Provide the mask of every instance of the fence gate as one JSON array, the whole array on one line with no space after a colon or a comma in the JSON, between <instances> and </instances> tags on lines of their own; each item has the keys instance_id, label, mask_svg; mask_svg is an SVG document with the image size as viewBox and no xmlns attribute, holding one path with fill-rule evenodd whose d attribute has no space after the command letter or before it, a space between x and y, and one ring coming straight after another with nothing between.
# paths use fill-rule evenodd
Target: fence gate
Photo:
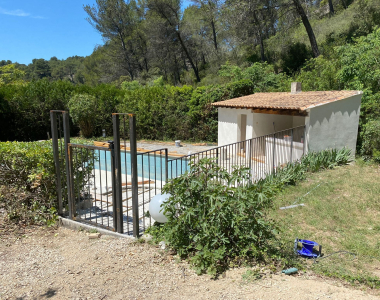
<instances>
[{"instance_id":1,"label":"fence gate","mask_svg":"<svg viewBox=\"0 0 380 300\"><path fill-rule=\"evenodd\" d=\"M117 232L135 236L139 236L146 228L152 224L152 220L148 212L149 204L152 197L161 191L168 177L167 172L168 152L166 148L155 150L137 152L136 135L136 119L134 114L112 114L113 130L113 141L103 142L90 145L70 142L69 123L69 116L67 111L51 111L52 137L57 179L57 194L59 205L59 214L67 216L72 219L84 222ZM63 119L64 137L64 143L62 143L60 120L61 115ZM62 184L62 178L66 179L66 183Z\"/></svg>"}]
</instances>

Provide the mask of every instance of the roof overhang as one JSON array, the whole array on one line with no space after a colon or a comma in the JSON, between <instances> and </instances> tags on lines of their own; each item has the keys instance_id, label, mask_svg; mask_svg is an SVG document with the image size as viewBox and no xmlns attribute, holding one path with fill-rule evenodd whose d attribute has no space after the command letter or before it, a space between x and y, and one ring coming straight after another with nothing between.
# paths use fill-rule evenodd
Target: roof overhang
<instances>
[{"instance_id":1,"label":"roof overhang","mask_svg":"<svg viewBox=\"0 0 380 300\"><path fill-rule=\"evenodd\" d=\"M302 92L294 94L285 92L265 93L258 93L222 101L212 103L213 108L214 107L236 109L245 109L250 110L255 113L274 114L296 116L307 116L310 109L319 106L329 104L333 102L344 100L357 95L361 95L362 91L354 91L342 90L340 91L320 91Z\"/></svg>"},{"instance_id":2,"label":"roof overhang","mask_svg":"<svg viewBox=\"0 0 380 300\"><path fill-rule=\"evenodd\" d=\"M280 115L297 116L301 116L304 117L308 116L308 111L304 110L283 109L265 109L259 108L261 109L252 109L250 110L254 113L273 114Z\"/></svg>"}]
</instances>

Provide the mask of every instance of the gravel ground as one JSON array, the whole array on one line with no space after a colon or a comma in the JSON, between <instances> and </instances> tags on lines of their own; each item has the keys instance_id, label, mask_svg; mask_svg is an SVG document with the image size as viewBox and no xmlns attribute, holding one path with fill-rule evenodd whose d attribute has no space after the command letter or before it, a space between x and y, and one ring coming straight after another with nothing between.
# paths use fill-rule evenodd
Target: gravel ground
<instances>
[{"instance_id":1,"label":"gravel ground","mask_svg":"<svg viewBox=\"0 0 380 300\"><path fill-rule=\"evenodd\" d=\"M178 263L172 255L152 245L137 243L130 239L124 239L102 236L97 239L89 239L88 233L61 228L57 229L26 228L15 233L1 231L0 239L0 299L172 299L335 299L380 299L370 290L357 290L338 281L316 277L307 273L290 276L267 273L264 279L247 283L241 278L247 269L243 268L228 271L219 280L213 280L206 275L198 276L184 263Z\"/></svg>"}]
</instances>

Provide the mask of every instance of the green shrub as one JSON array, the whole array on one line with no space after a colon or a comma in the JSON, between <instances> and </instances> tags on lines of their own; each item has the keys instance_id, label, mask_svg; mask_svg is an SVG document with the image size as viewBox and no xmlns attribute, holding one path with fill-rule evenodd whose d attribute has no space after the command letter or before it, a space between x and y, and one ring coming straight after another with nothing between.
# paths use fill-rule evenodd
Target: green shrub
<instances>
[{"instance_id":1,"label":"green shrub","mask_svg":"<svg viewBox=\"0 0 380 300\"><path fill-rule=\"evenodd\" d=\"M70 114L72 118L74 123L78 125L80 129L83 136L87 138L92 136L95 127L98 107L98 101L94 96L86 94L74 94L71 98L68 104L70 110Z\"/></svg>"},{"instance_id":2,"label":"green shrub","mask_svg":"<svg viewBox=\"0 0 380 300\"><path fill-rule=\"evenodd\" d=\"M237 66L233 65L227 64L221 66L219 73L220 76L228 78L234 82L242 80L249 80L254 88L254 92L269 92L288 91L290 84L290 77L283 73L275 74L273 66L266 63L259 63L257 62L246 68L241 68Z\"/></svg>"},{"instance_id":3,"label":"green shrub","mask_svg":"<svg viewBox=\"0 0 380 300\"><path fill-rule=\"evenodd\" d=\"M20 221L28 223L47 223L54 222L56 214L57 203L56 193L55 170L51 141L45 142L8 142L0 143L0 204L5 209L10 220Z\"/></svg>"},{"instance_id":4,"label":"green shrub","mask_svg":"<svg viewBox=\"0 0 380 300\"><path fill-rule=\"evenodd\" d=\"M4 85L0 87L0 99L6 102L7 110L1 114L2 119L6 119L7 125L5 130L0 130L0 140L5 141L9 140L32 141L47 138L47 132L50 132L50 110L54 109L61 110L65 109L67 102L74 87L72 84L66 81L59 81L51 82L46 79L35 81L22 85Z\"/></svg>"},{"instance_id":5,"label":"green shrub","mask_svg":"<svg viewBox=\"0 0 380 300\"><path fill-rule=\"evenodd\" d=\"M138 81L136 80L132 81L125 81L121 83L121 88L124 90L134 90L138 89L142 87Z\"/></svg>"},{"instance_id":6,"label":"green shrub","mask_svg":"<svg viewBox=\"0 0 380 300\"><path fill-rule=\"evenodd\" d=\"M51 141L45 141L41 142L0 142L0 209L3 208L7 214L8 220L30 224L45 224L50 225L54 223L57 217L58 202L56 191L56 176L52 145ZM83 149L79 155L73 155L73 169L77 180L74 182L75 195L78 195L83 187L87 185L88 180L92 180L92 173L94 166L94 159L97 159L90 150ZM63 207L67 212L66 181L66 172L64 159L60 159L60 163L63 200ZM77 143L82 142L73 138L72 142ZM85 163L86 168L82 168Z\"/></svg>"},{"instance_id":7,"label":"green shrub","mask_svg":"<svg viewBox=\"0 0 380 300\"><path fill-rule=\"evenodd\" d=\"M272 198L288 185L294 185L305 178L307 172L314 172L349 163L351 156L350 150L343 149L339 150L328 150L317 153L311 153L294 163L289 163L264 179L251 184L249 169L236 167L231 173L220 167L211 159L202 159L197 163L191 162L189 171L180 177L174 179L165 185L163 192L172 194L169 200L163 204L163 211L169 221L164 224L155 223L148 231L157 242L163 240L183 258L187 258L199 274L206 272L215 276L233 264L283 259L285 264L291 260L286 252L286 245L276 240L278 227L275 222L267 217L267 213L272 206Z\"/></svg>"},{"instance_id":8,"label":"green shrub","mask_svg":"<svg viewBox=\"0 0 380 300\"><path fill-rule=\"evenodd\" d=\"M255 185L242 182L250 177L248 170L236 168L231 174L222 169L211 159L203 159L197 164L191 163L189 173L173 180L164 187L164 191L173 195L163 208L169 221L160 228L155 228L168 243L182 257L189 257L190 262L196 269L198 274L205 272L215 276L235 261L255 258L263 260L272 251L268 241L275 237L276 227L273 221L267 219L265 212L271 205L272 190L263 185ZM237 182L242 184L232 186ZM227 183L224 185L219 179ZM153 228L151 232L155 236Z\"/></svg>"},{"instance_id":9,"label":"green shrub","mask_svg":"<svg viewBox=\"0 0 380 300\"><path fill-rule=\"evenodd\" d=\"M317 172L324 169L330 169L340 165L344 165L347 164L353 160L351 154L351 150L343 148L339 150L335 149L326 150L318 152L312 152L302 158L300 163L303 165L304 170L310 172Z\"/></svg>"},{"instance_id":10,"label":"green shrub","mask_svg":"<svg viewBox=\"0 0 380 300\"><path fill-rule=\"evenodd\" d=\"M368 122L364 127L364 129L362 133L362 137L363 143L362 142L361 154L365 157L363 158L368 159L373 158L375 161L380 163L380 119L378 120L373 120Z\"/></svg>"},{"instance_id":11,"label":"green shrub","mask_svg":"<svg viewBox=\"0 0 380 300\"><path fill-rule=\"evenodd\" d=\"M339 79L337 78L337 74L339 66L339 62L335 59L331 58L327 59L321 55L317 58L313 58L307 61L295 80L302 83L302 90L307 91L318 91L339 90L341 85Z\"/></svg>"},{"instance_id":12,"label":"green shrub","mask_svg":"<svg viewBox=\"0 0 380 300\"><path fill-rule=\"evenodd\" d=\"M291 74L299 70L305 63L308 59L312 58L312 54L311 50L303 43L297 42L295 43L290 45L286 51L282 54L282 63L281 67L287 74Z\"/></svg>"},{"instance_id":13,"label":"green shrub","mask_svg":"<svg viewBox=\"0 0 380 300\"><path fill-rule=\"evenodd\" d=\"M135 113L137 122L137 134L138 138L163 140L168 139L197 140L216 141L217 137L217 110L211 106L211 103L254 93L251 80L245 79L239 81L233 82L223 85L216 85L194 88L190 86L176 87L167 85L163 86L158 85L139 87L141 88L126 91L123 99L116 109L120 112L127 113Z\"/></svg>"},{"instance_id":14,"label":"green shrub","mask_svg":"<svg viewBox=\"0 0 380 300\"><path fill-rule=\"evenodd\" d=\"M154 86L150 87L146 86L138 89L127 91L123 99L117 108L118 112L129 113L136 113L137 133L138 138L153 139L184 139L188 138L188 133L186 117L187 107L187 103L191 96L193 88L189 86L178 87L168 86Z\"/></svg>"}]
</instances>

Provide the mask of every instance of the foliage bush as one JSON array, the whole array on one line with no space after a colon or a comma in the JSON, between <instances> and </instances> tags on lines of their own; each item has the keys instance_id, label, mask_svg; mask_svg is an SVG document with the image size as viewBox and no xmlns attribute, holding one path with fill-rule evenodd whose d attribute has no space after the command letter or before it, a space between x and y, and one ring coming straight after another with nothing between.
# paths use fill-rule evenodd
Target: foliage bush
<instances>
[{"instance_id":1,"label":"foliage bush","mask_svg":"<svg viewBox=\"0 0 380 300\"><path fill-rule=\"evenodd\" d=\"M4 209L7 215L8 220L16 223L35 224L43 224L52 225L56 221L58 205L56 190L56 176L52 145L51 141L44 141L40 142L0 142L0 208ZM74 173L77 179L74 185L75 195L79 194L86 184L88 180L92 180L92 173L94 166L94 159L93 152L84 149L79 156L73 156L73 163ZM61 179L63 190L63 207L67 212L67 200L65 188L66 184L66 180L65 159L60 159ZM72 139L73 143L82 144L83 140ZM83 168L83 164L86 164L86 168Z\"/></svg>"},{"instance_id":2,"label":"foliage bush","mask_svg":"<svg viewBox=\"0 0 380 300\"><path fill-rule=\"evenodd\" d=\"M164 210L168 220L158 231L151 230L151 234L160 234L181 257L189 257L190 262L194 265L199 275L206 271L213 276L222 272L230 263L252 257L263 260L272 250L268 242L275 237L276 229L274 222L265 218L265 212L271 205L272 190L261 184L256 185L242 183L249 178L249 170L237 168L230 174L221 168L213 161L209 159L202 159L199 164L191 163L189 173L173 180L164 187L164 192L174 195L166 204ZM235 182L241 183L234 187Z\"/></svg>"},{"instance_id":3,"label":"foliage bush","mask_svg":"<svg viewBox=\"0 0 380 300\"><path fill-rule=\"evenodd\" d=\"M167 85L165 86L145 86L134 89L127 89L123 99L116 109L120 112L129 113L135 113L137 121L137 132L138 138L166 140L165 139L199 140L216 141L217 137L217 110L211 106L211 103L253 93L253 83L249 80L245 79L239 81L228 83L224 85L213 85L205 87L199 87L195 89L191 86L176 87Z\"/></svg>"},{"instance_id":4,"label":"foliage bush","mask_svg":"<svg viewBox=\"0 0 380 300\"><path fill-rule=\"evenodd\" d=\"M376 120L373 120L368 122L364 127L364 129L362 133L362 138L363 142L362 144L361 153L364 157L366 159L371 159L371 158L377 162L380 163L380 119Z\"/></svg>"},{"instance_id":5,"label":"foliage bush","mask_svg":"<svg viewBox=\"0 0 380 300\"><path fill-rule=\"evenodd\" d=\"M318 152L312 152L305 156L301 160L301 164L304 170L308 172L317 172L324 169L330 169L340 165L344 165L347 164L353 160L351 153L351 149L343 148L339 150L336 149L326 150Z\"/></svg>"},{"instance_id":6,"label":"foliage bush","mask_svg":"<svg viewBox=\"0 0 380 300\"><path fill-rule=\"evenodd\" d=\"M0 86L0 124L8 128L0 132L0 141L10 140L29 141L45 139L50 131L50 109L70 110L71 120L71 135L76 136L80 128L85 137L100 136L104 128L108 134L112 134L112 119L111 114L115 112L131 112L137 115L138 138L151 139L172 139L216 141L217 135L217 110L209 105L213 102L241 96L253 93L254 85L250 80L246 79L222 85L212 85L195 89L191 86L176 87L163 84L161 76L150 85L142 86L136 82L123 83L122 90L110 84L101 84L94 87L83 85L75 85L67 81L57 81L51 82L46 79L34 81L20 85L7 84Z\"/></svg>"},{"instance_id":7,"label":"foliage bush","mask_svg":"<svg viewBox=\"0 0 380 300\"><path fill-rule=\"evenodd\" d=\"M303 43L297 42L289 46L288 50L282 55L282 62L281 66L284 72L288 74L292 74L299 70L305 63L308 59L312 58L312 54L311 50Z\"/></svg>"},{"instance_id":8,"label":"foliage bush","mask_svg":"<svg viewBox=\"0 0 380 300\"><path fill-rule=\"evenodd\" d=\"M130 90L126 91L123 99L117 108L119 112L136 114L137 128L137 134L138 138L155 139L164 139L183 138L187 131L186 124L187 101L190 99L193 89L191 86L176 87L170 86L158 87L160 86L153 86L151 87L145 86L138 89Z\"/></svg>"},{"instance_id":9,"label":"foliage bush","mask_svg":"<svg viewBox=\"0 0 380 300\"><path fill-rule=\"evenodd\" d=\"M272 205L272 198L287 185L293 185L305 178L307 172L315 172L328 168L348 163L351 158L350 150L343 149L339 150L328 150L304 156L299 162L291 163L255 183L251 183L249 169L236 167L230 174L211 159L202 159L197 163L191 162L189 171L165 185L163 192L172 194L169 200L162 205L163 212L167 216L168 222L164 224L155 223L148 231L157 242L163 240L183 258L187 258L199 274L207 272L215 277L231 265L255 262L277 260L285 257L281 246L281 241L277 241L277 234L278 228L275 221L268 218L267 214Z\"/></svg>"},{"instance_id":10,"label":"foliage bush","mask_svg":"<svg viewBox=\"0 0 380 300\"><path fill-rule=\"evenodd\" d=\"M261 63L257 62L246 68L244 68L234 65L226 64L221 66L219 73L220 76L228 78L233 82L243 80L249 80L254 88L254 92L269 92L288 91L290 86L290 77L283 73L276 73L273 66L266 63Z\"/></svg>"},{"instance_id":11,"label":"foliage bush","mask_svg":"<svg viewBox=\"0 0 380 300\"><path fill-rule=\"evenodd\" d=\"M96 123L96 118L98 115L97 111L98 107L97 99L94 96L86 94L76 94L71 97L68 106L73 122L79 126L81 133L84 137L88 138L92 136L94 130L94 126Z\"/></svg>"},{"instance_id":12,"label":"foliage bush","mask_svg":"<svg viewBox=\"0 0 380 300\"><path fill-rule=\"evenodd\" d=\"M66 108L66 104L73 89L73 85L68 82L59 81L51 82L45 79L19 85L4 85L0 87L0 102L5 102L6 106L6 110L0 111L2 117L6 125L6 130L0 130L0 140L4 141L8 140L33 141L47 138L47 132L50 132L50 109L62 110Z\"/></svg>"},{"instance_id":13,"label":"foliage bush","mask_svg":"<svg viewBox=\"0 0 380 300\"><path fill-rule=\"evenodd\" d=\"M8 219L16 222L52 224L55 221L57 204L56 197L55 169L51 141L45 142L6 142L0 143L0 205L4 208L7 213Z\"/></svg>"}]
</instances>

